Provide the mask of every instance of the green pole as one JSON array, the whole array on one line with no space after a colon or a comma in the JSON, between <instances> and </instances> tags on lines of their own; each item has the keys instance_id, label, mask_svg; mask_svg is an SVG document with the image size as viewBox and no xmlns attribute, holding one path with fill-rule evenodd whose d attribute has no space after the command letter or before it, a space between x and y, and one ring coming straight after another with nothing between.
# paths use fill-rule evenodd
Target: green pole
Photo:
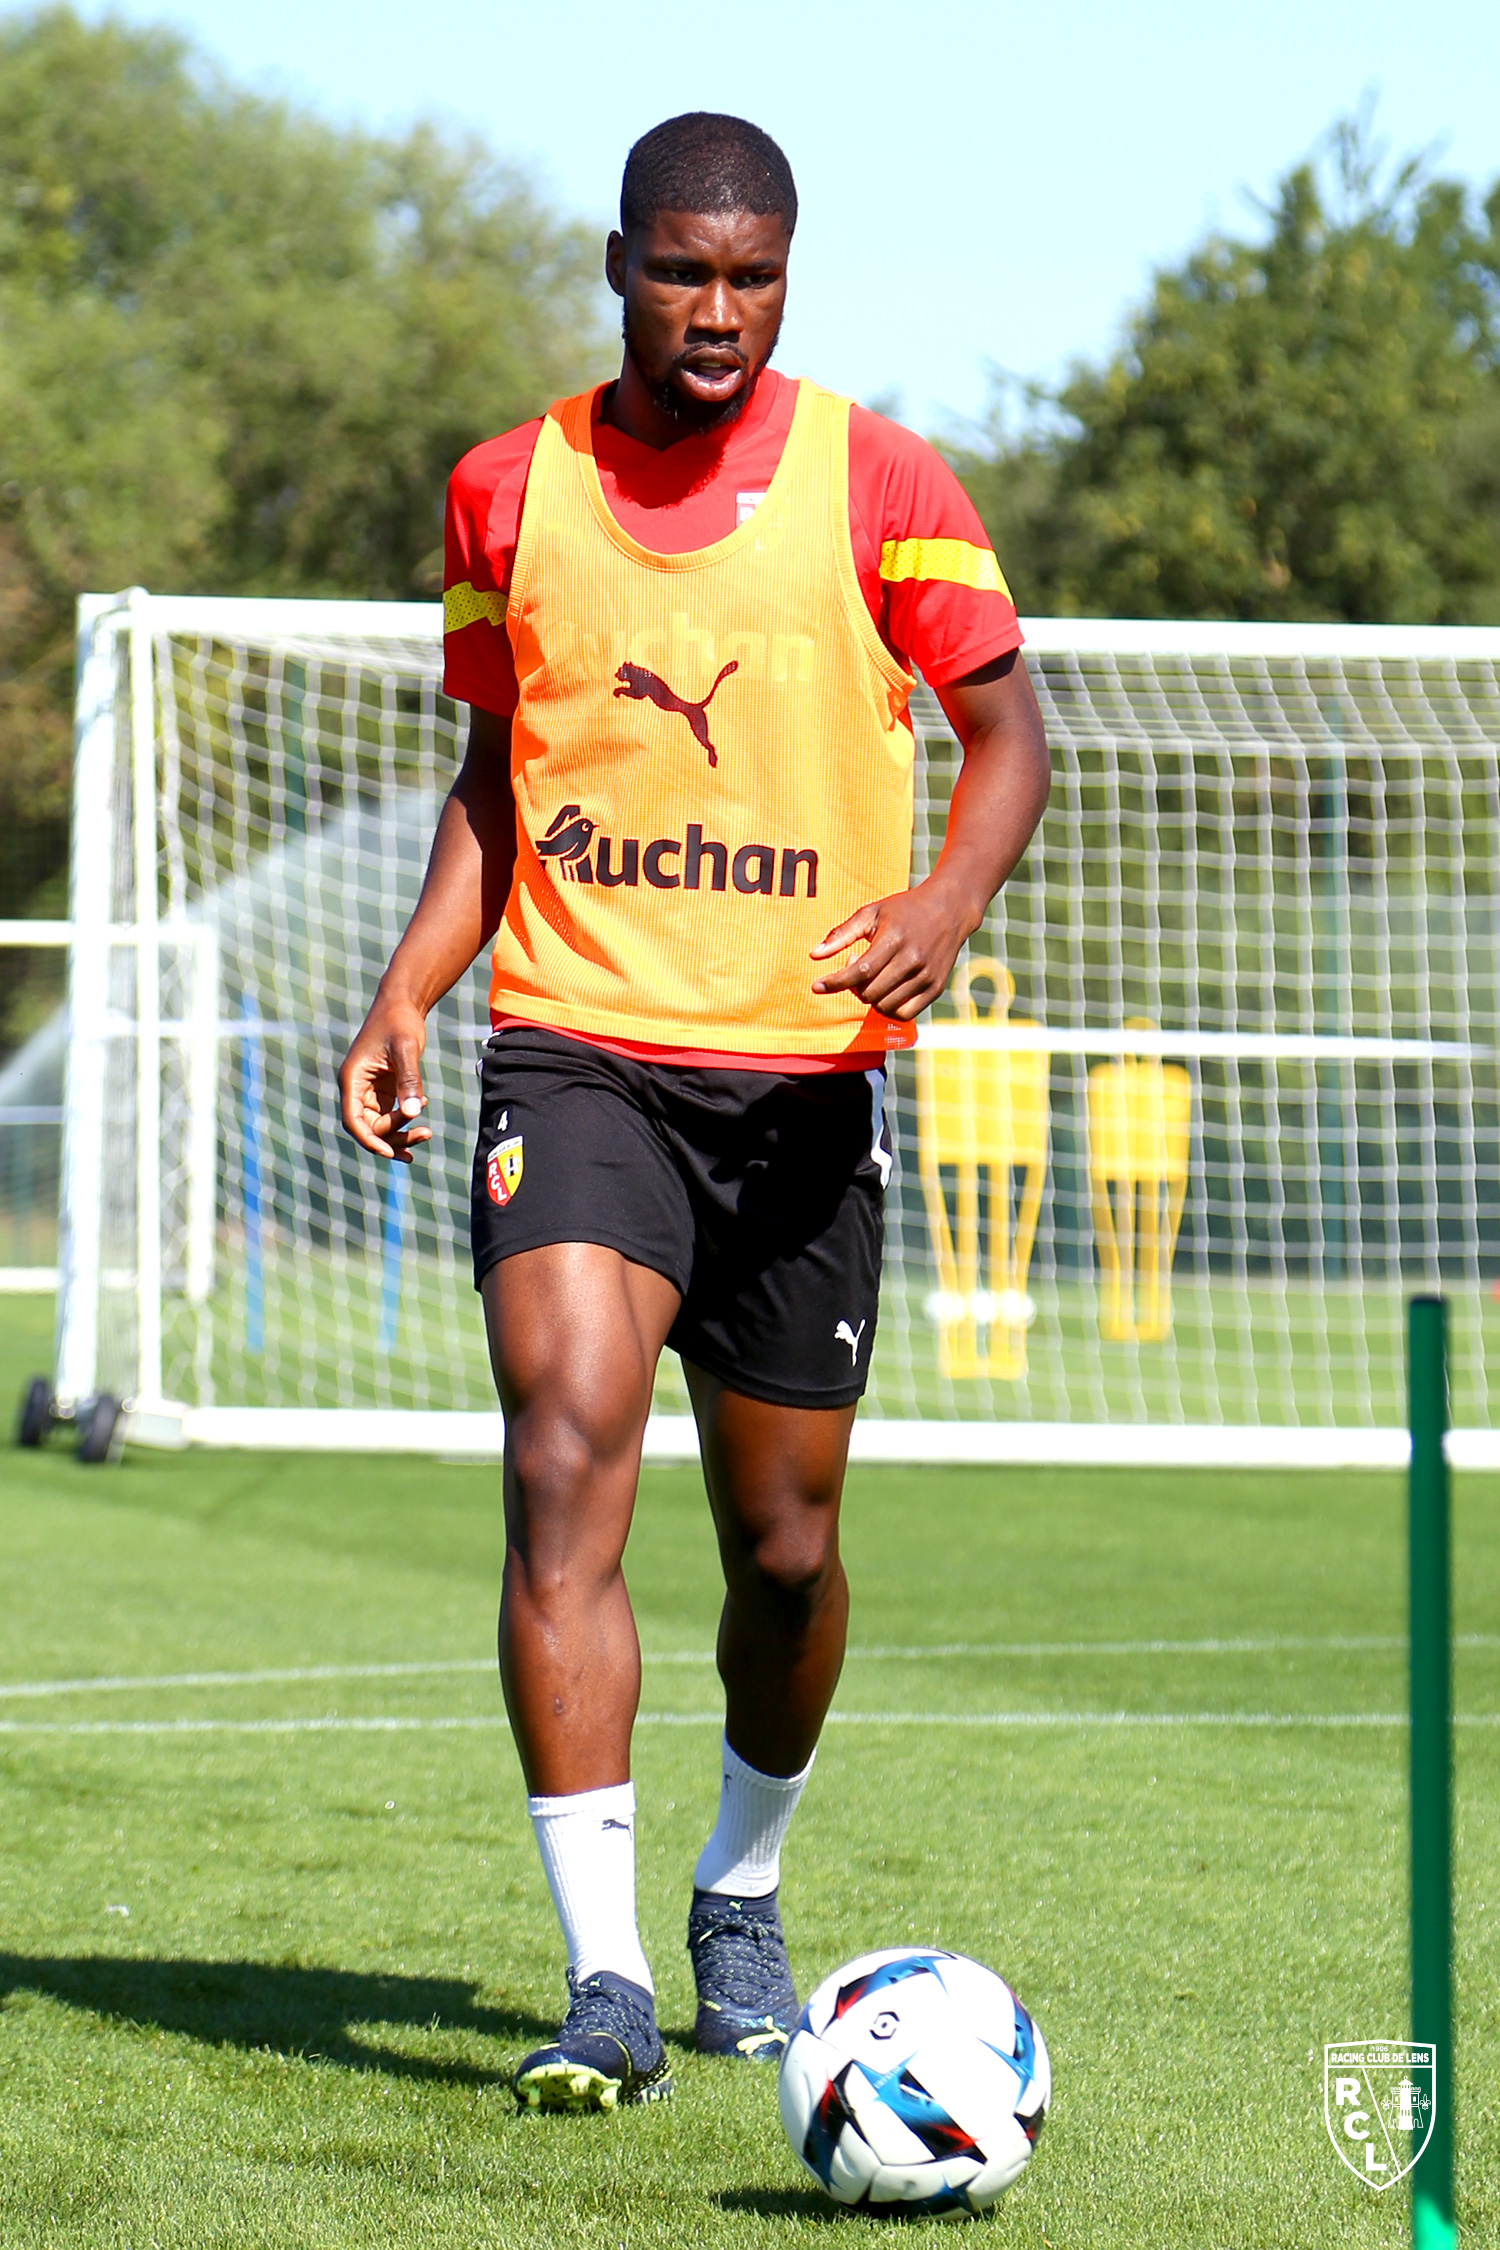
<instances>
[{"instance_id":1,"label":"green pole","mask_svg":"<svg viewBox=\"0 0 1500 2250\"><path fill-rule=\"evenodd\" d=\"M1434 2127L1413 2172L1413 2239L1415 2250L1451 2250L1457 2239L1453 2216L1453 2086L1452 2005L1450 1554L1448 1474L1444 1446L1447 1417L1445 1306L1438 1296L1414 1299L1409 1314L1409 1404L1411 1435L1409 1505L1412 1905L1412 2041L1433 2046L1435 2063Z\"/></svg>"}]
</instances>

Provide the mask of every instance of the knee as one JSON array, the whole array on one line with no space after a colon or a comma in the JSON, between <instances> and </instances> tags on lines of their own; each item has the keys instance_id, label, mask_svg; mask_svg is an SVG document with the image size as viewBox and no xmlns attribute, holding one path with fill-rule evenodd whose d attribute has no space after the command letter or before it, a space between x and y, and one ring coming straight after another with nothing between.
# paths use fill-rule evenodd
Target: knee
<instances>
[{"instance_id":1,"label":"knee","mask_svg":"<svg viewBox=\"0 0 1500 2250\"><path fill-rule=\"evenodd\" d=\"M618 1442L580 1416L529 1408L514 1417L507 1429L507 1581L516 1589L517 1573L528 1595L546 1606L586 1586L611 1581L618 1571L629 1524L633 1477Z\"/></svg>"},{"instance_id":2,"label":"knee","mask_svg":"<svg viewBox=\"0 0 1500 2250\"><path fill-rule=\"evenodd\" d=\"M599 1472L601 1450L595 1434L575 1416L530 1406L509 1420L507 1431L510 1479L524 1519L529 1522L572 1510L586 1500L589 1487Z\"/></svg>"},{"instance_id":3,"label":"knee","mask_svg":"<svg viewBox=\"0 0 1500 2250\"><path fill-rule=\"evenodd\" d=\"M816 1614L837 1579L839 1567L834 1523L829 1512L803 1508L787 1511L751 1545L746 1558L746 1573L758 1605L773 1614L783 1629L799 1630Z\"/></svg>"},{"instance_id":4,"label":"knee","mask_svg":"<svg viewBox=\"0 0 1500 2250\"><path fill-rule=\"evenodd\" d=\"M600 1487L623 1479L634 1485L645 1413L634 1398L615 1399L594 1393L589 1386L571 1382L548 1385L523 1402L513 1402L507 1412L506 1447L510 1481L528 1507L548 1510L590 1500Z\"/></svg>"}]
</instances>

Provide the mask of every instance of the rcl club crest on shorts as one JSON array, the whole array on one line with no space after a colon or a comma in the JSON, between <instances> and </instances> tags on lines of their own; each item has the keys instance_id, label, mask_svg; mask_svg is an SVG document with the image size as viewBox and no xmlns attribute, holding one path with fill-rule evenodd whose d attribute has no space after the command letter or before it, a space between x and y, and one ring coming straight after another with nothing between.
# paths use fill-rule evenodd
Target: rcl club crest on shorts
<instances>
[{"instance_id":1,"label":"rcl club crest on shorts","mask_svg":"<svg viewBox=\"0 0 1500 2250\"><path fill-rule=\"evenodd\" d=\"M1436 2083L1435 2050L1431 2044L1376 2040L1325 2046L1325 2121L1336 2151L1356 2176L1380 2193L1405 2176L1423 2152L1434 2126Z\"/></svg>"},{"instance_id":2,"label":"rcl club crest on shorts","mask_svg":"<svg viewBox=\"0 0 1500 2250\"><path fill-rule=\"evenodd\" d=\"M491 1150L486 1161L486 1178L489 1196L496 1206L505 1207L518 1190L523 1174L523 1137L517 1135L501 1141Z\"/></svg>"}]
</instances>

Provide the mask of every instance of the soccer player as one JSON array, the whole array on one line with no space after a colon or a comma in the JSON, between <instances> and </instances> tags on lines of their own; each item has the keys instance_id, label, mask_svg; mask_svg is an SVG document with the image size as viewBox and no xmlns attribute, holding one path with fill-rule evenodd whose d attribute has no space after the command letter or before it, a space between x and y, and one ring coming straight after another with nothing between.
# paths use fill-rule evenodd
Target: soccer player
<instances>
[{"instance_id":1,"label":"soccer player","mask_svg":"<svg viewBox=\"0 0 1500 2250\"><path fill-rule=\"evenodd\" d=\"M631 149L605 271L625 310L620 377L470 451L451 478L447 519L446 690L472 707L466 758L439 820L423 894L340 1074L346 1129L373 1155L407 1161L428 1134L420 1069L428 1010L495 938L472 1198L473 1261L507 1433L500 1669L543 1865L566 1941L570 2005L558 2035L519 2066L517 2097L535 2107L586 2108L660 2096L670 2085L635 1915L631 1741L641 1656L621 1568L658 1354L682 1355L727 1588L717 1644L726 1705L719 1816L696 1865L688 1925L702 2052L775 2060L797 2009L778 1907L780 1853L842 1665L848 1601L836 1530L850 1428L871 1365L890 1142L881 1109L886 1052L905 1046L1030 837L1048 793L1047 751L1008 590L971 504L930 447L873 413L771 371L798 203L786 158L765 133L734 117L694 113L657 126ZM937 868L910 889L913 742L905 707L918 666L939 695L964 750ZM900 317L895 277L886 303L848 316Z\"/></svg>"}]
</instances>

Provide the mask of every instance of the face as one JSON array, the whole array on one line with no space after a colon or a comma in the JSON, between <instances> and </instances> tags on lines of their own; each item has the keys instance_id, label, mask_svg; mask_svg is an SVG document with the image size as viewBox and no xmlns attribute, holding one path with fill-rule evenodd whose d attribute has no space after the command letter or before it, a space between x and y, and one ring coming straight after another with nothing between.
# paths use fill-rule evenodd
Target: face
<instances>
[{"instance_id":1,"label":"face","mask_svg":"<svg viewBox=\"0 0 1500 2250\"><path fill-rule=\"evenodd\" d=\"M605 268L610 285L623 300L626 349L658 410L690 429L708 430L734 420L748 400L755 380L774 348L784 309L789 238L780 217L737 213L662 212L628 243L617 231L609 237Z\"/></svg>"}]
</instances>

